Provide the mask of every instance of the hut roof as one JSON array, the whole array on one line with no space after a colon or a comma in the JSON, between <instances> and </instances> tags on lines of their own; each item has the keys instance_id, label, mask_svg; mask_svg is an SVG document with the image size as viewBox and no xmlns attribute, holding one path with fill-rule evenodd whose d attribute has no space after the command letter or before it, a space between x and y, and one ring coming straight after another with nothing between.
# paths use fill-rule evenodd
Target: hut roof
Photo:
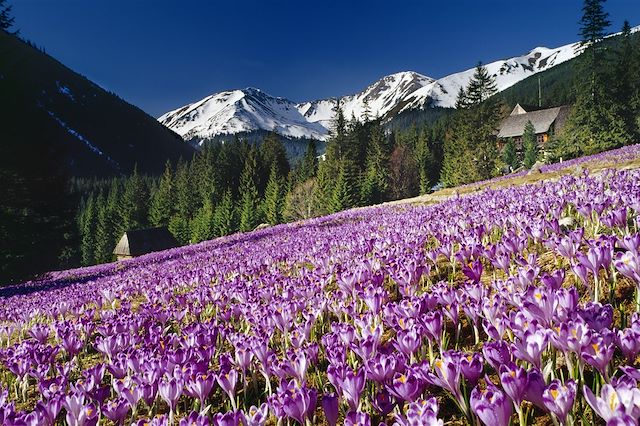
<instances>
[{"instance_id":1,"label":"hut roof","mask_svg":"<svg viewBox=\"0 0 640 426\"><path fill-rule=\"evenodd\" d=\"M113 254L120 256L137 256L148 253L172 248L178 246L177 242L170 232L163 226L158 228L154 228L139 230L134 230L125 232L114 249Z\"/></svg>"},{"instance_id":2,"label":"hut roof","mask_svg":"<svg viewBox=\"0 0 640 426\"><path fill-rule=\"evenodd\" d=\"M528 112L519 114L511 115L504 119L499 130L498 137L503 138L522 136L524 132L524 128L527 122L531 121L535 129L536 134L547 133L554 122L558 125L564 124L568 110L567 106L546 109Z\"/></svg>"}]
</instances>

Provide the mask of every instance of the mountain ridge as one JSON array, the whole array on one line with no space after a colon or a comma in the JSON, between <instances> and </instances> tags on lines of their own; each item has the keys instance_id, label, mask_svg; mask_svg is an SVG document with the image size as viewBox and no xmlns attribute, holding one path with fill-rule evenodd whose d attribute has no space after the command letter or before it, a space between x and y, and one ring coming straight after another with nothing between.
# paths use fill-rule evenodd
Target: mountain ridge
<instances>
[{"instance_id":1,"label":"mountain ridge","mask_svg":"<svg viewBox=\"0 0 640 426\"><path fill-rule=\"evenodd\" d=\"M405 111L435 107L454 108L459 88L466 86L473 74L475 67L436 79L414 71L404 71L384 76L369 85L361 91L350 95L295 103L283 97L272 96L259 89L253 88L239 89L219 92L161 115L157 120L182 136L186 140L196 144L224 135L230 135L258 130L273 131L287 138L309 138L325 140L329 137L336 104L338 99L346 117L362 118L368 108L370 118L381 118L385 120ZM496 78L498 91L505 90L523 79L576 57L576 42L555 48L537 47L522 55L495 61L484 65ZM257 110L228 97L230 103L213 108L210 102L219 102L225 94L241 92L237 97L252 99L256 90L262 94L263 114L256 114ZM286 104L286 111L296 117L284 115L272 106ZM223 109L227 114L220 114ZM294 106L299 115L293 111Z\"/></svg>"}]
</instances>

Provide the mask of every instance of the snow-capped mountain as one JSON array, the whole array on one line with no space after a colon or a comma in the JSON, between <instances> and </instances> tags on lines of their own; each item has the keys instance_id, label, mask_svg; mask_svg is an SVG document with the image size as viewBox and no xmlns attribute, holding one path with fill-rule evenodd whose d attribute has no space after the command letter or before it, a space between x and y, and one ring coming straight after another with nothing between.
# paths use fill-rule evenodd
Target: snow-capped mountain
<instances>
[{"instance_id":1,"label":"snow-capped mountain","mask_svg":"<svg viewBox=\"0 0 640 426\"><path fill-rule=\"evenodd\" d=\"M162 115L158 120L188 141L200 142L217 136L259 130L274 131L286 137L326 140L335 114L336 98L324 99L296 104L284 98L274 97L254 88L221 92ZM383 77L358 93L340 98L340 104L347 118L355 117L360 120L367 110L370 117L390 118L403 111L435 106L444 107L453 107L460 87L466 87L476 68L471 68L467 70L436 79L411 71L397 73ZM539 47L522 56L496 61L485 65L490 73L495 76L499 92L532 75L576 57L575 43L554 49Z\"/></svg>"},{"instance_id":2,"label":"snow-capped mountain","mask_svg":"<svg viewBox=\"0 0 640 426\"><path fill-rule=\"evenodd\" d=\"M222 92L207 97L202 100L162 115L158 120L163 124L178 133L186 140L206 140L222 134L233 134L258 130L274 131L284 136L296 138L304 138L325 139L327 135L327 129L318 123L310 123L299 111L296 104L284 98L270 96L258 89L252 88Z\"/></svg>"}]
</instances>

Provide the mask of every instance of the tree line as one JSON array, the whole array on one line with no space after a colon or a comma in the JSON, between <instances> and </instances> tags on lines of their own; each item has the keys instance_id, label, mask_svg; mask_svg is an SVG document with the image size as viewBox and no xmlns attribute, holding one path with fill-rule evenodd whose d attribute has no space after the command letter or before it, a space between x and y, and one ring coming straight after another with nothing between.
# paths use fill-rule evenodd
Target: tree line
<instances>
[{"instance_id":1,"label":"tree line","mask_svg":"<svg viewBox=\"0 0 640 426\"><path fill-rule=\"evenodd\" d=\"M284 147L277 134L268 134L261 143L253 144L238 138L228 142L205 143L200 151L189 161L181 161L174 165L168 162L162 175L158 177L143 176L135 170L131 176L104 181L75 180L75 191L83 194L76 217L80 244L77 254L82 265L113 261L112 251L124 231L154 227L167 227L180 244L191 244L240 231L251 231L261 224L273 225L340 211L352 207L368 205L427 192L439 179L438 170L442 155L442 140L448 117L441 118L430 126L415 126L386 134L379 120L346 120L339 106L333 135L327 142L327 151L320 157L313 142L309 143L303 157L291 168Z\"/></svg>"},{"instance_id":2,"label":"tree line","mask_svg":"<svg viewBox=\"0 0 640 426\"><path fill-rule=\"evenodd\" d=\"M479 64L470 82L458 94L455 113L445 138L443 163L441 172L442 182L445 186L454 186L486 179L502 174L507 170L532 167L537 161L554 162L597 153L637 142L640 135L640 36L632 34L630 24L625 21L620 37L608 37L609 19L603 7L604 0L585 0L583 10L580 33L582 39L577 48L580 55L575 59L577 71L572 86L574 103L571 108L565 127L559 133L550 135L549 142L539 147L534 127L531 122L526 123L521 145L516 145L513 139L508 139L502 144L497 144L496 135L501 121L508 111L496 92L495 78L489 74L486 68Z\"/></svg>"}]
</instances>

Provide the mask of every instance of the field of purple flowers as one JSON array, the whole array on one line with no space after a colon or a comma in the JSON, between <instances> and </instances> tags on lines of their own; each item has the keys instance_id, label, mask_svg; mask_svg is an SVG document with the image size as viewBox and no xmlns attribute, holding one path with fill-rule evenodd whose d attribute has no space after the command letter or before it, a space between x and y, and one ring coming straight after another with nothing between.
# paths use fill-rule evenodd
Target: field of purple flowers
<instances>
[{"instance_id":1,"label":"field of purple flowers","mask_svg":"<svg viewBox=\"0 0 640 426\"><path fill-rule=\"evenodd\" d=\"M234 236L112 264L50 274L45 280L0 289L0 422L4 425L99 424L207 425L320 424L375 425L510 424L585 424L636 425L640 416L640 370L636 369L640 345L639 287L640 283L640 171L606 171L598 175L566 176L557 181L476 193L429 206L401 206L368 208Z\"/></svg>"}]
</instances>

